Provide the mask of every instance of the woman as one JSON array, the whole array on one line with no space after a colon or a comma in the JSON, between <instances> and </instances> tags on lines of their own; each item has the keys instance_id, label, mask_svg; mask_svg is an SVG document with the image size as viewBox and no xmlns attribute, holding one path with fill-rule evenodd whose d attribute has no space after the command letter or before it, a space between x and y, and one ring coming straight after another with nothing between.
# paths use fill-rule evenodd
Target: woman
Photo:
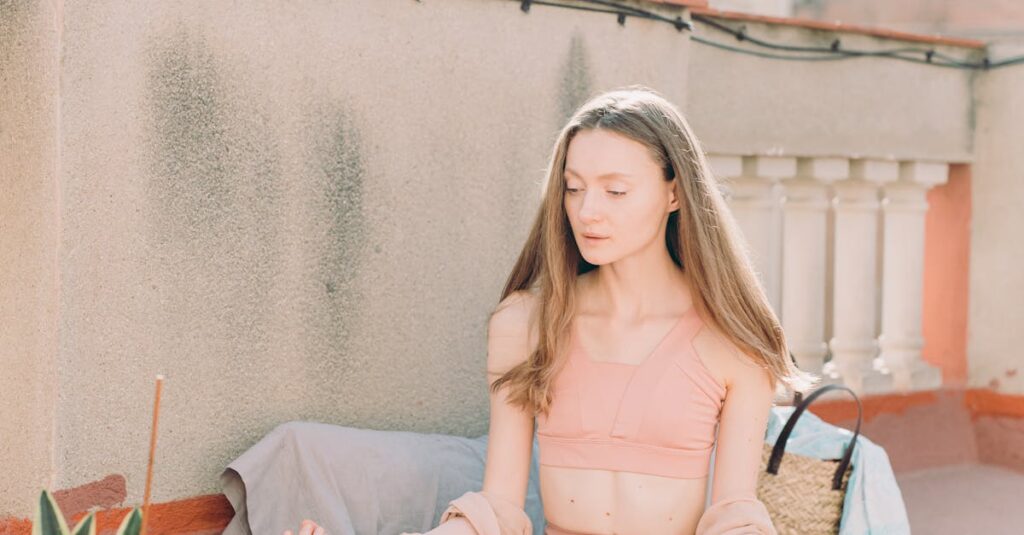
<instances>
[{"instance_id":1,"label":"woman","mask_svg":"<svg viewBox=\"0 0 1024 535\"><path fill-rule=\"evenodd\" d=\"M535 422L539 448L540 488L548 534L651 534L774 533L774 528L755 492L767 420L777 384L804 391L815 379L792 366L783 333L742 248L742 242L699 144L679 110L656 92L638 85L598 95L582 106L562 130L555 145L539 212L489 323L487 364L491 412L483 490L475 494L476 512L452 505L430 535L476 534L499 525L501 532L529 532L529 517L513 514L524 507ZM711 452L717 437L710 507L705 510ZM492 506L482 515L479 504Z\"/></svg>"}]
</instances>

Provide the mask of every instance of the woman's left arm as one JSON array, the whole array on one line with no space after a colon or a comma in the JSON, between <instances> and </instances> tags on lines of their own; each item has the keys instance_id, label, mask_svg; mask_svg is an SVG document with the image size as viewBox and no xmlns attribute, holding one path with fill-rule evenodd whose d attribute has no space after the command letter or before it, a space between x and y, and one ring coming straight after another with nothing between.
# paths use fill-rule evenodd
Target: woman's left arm
<instances>
[{"instance_id":1,"label":"woman's left arm","mask_svg":"<svg viewBox=\"0 0 1024 535\"><path fill-rule=\"evenodd\" d=\"M745 356L733 344L722 341L717 352L726 374L726 395L720 417L712 487L711 503L702 516L696 531L696 535L776 535L776 531L766 508L757 498L756 490L767 423L774 397L774 385L769 371Z\"/></svg>"}]
</instances>

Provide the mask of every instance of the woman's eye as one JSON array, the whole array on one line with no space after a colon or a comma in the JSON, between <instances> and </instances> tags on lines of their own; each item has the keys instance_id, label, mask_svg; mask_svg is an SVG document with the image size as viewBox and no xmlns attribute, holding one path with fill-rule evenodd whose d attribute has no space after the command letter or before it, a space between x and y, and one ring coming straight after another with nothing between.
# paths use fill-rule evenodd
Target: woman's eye
<instances>
[{"instance_id":1,"label":"woman's eye","mask_svg":"<svg viewBox=\"0 0 1024 535\"><path fill-rule=\"evenodd\" d=\"M614 196L623 196L628 192L620 191L608 191L608 193ZM575 194L581 190L577 188L566 188L566 192L570 194Z\"/></svg>"}]
</instances>

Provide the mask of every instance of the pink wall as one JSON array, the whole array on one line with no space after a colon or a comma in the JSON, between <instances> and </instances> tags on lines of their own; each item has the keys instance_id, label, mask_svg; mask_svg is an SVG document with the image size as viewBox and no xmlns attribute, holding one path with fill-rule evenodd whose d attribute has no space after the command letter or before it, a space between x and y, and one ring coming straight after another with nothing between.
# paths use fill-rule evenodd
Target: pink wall
<instances>
[{"instance_id":1,"label":"pink wall","mask_svg":"<svg viewBox=\"0 0 1024 535\"><path fill-rule=\"evenodd\" d=\"M965 386L967 379L968 272L969 266L971 208L971 170L968 164L955 164L950 166L949 181L930 190L927 197L929 208L926 216L923 291L923 358L928 362L942 368L944 386Z\"/></svg>"}]
</instances>

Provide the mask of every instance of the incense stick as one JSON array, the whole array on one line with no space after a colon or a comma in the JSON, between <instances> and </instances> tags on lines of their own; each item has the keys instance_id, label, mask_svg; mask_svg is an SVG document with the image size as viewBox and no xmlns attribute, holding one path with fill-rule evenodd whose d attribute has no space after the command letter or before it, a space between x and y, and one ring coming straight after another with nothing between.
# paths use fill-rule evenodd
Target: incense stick
<instances>
[{"instance_id":1,"label":"incense stick","mask_svg":"<svg viewBox=\"0 0 1024 535\"><path fill-rule=\"evenodd\" d=\"M140 532L140 535L146 535L149 516L149 507L151 491L151 486L157 434L161 393L164 377L162 374L156 376L156 389L153 412L151 432L151 437L143 506L142 524Z\"/></svg>"}]
</instances>

